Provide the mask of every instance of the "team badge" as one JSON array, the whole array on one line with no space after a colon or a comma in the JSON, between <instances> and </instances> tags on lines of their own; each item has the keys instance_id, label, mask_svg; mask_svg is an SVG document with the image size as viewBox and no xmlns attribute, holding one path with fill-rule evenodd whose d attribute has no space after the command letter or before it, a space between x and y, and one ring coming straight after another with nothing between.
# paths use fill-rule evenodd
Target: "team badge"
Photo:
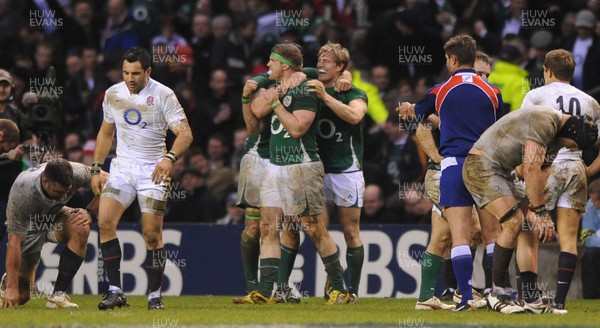
<instances>
[{"instance_id":1,"label":"team badge","mask_svg":"<svg viewBox=\"0 0 600 328\"><path fill-rule=\"evenodd\" d=\"M146 100L146 106L153 106L154 104L154 97L152 96L148 96Z\"/></svg>"},{"instance_id":2,"label":"team badge","mask_svg":"<svg viewBox=\"0 0 600 328\"><path fill-rule=\"evenodd\" d=\"M292 96L288 95L284 97L283 101L283 105L286 107L287 107L291 104L292 100Z\"/></svg>"}]
</instances>

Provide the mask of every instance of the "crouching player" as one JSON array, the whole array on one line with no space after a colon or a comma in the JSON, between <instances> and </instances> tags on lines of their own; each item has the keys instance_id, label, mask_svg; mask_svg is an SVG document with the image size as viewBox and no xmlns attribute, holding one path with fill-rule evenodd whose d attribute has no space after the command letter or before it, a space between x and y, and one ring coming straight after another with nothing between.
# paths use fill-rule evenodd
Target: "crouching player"
<instances>
[{"instance_id":1,"label":"crouching player","mask_svg":"<svg viewBox=\"0 0 600 328\"><path fill-rule=\"evenodd\" d=\"M6 272L2 280L2 308L14 307L25 304L30 298L31 292L35 286L35 275L43 245L47 242L67 244L59 260L58 274L52 295L48 297L46 308L78 308L78 305L72 302L66 293L67 289L82 263L86 252L87 242L90 230L91 217L85 209L74 209L63 205L70 199L77 189L90 186L90 168L82 164L69 162L63 159L56 159L21 173L14 183L10 191L7 209L8 242L6 260Z\"/></svg>"}]
</instances>

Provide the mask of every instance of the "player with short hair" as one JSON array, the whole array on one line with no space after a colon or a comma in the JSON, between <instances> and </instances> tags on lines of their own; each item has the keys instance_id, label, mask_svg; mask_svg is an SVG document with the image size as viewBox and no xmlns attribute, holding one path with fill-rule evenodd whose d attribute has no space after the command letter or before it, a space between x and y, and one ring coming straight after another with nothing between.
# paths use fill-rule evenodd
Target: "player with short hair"
<instances>
[{"instance_id":1,"label":"player with short hair","mask_svg":"<svg viewBox=\"0 0 600 328\"><path fill-rule=\"evenodd\" d=\"M477 51L476 54L474 65L474 69L477 75L487 82L490 74L491 74L491 61L488 55L485 53L481 51Z\"/></svg>"},{"instance_id":2,"label":"player with short hair","mask_svg":"<svg viewBox=\"0 0 600 328\"><path fill-rule=\"evenodd\" d=\"M444 303L434 295L435 286L440 272L445 261L449 274L454 275L452 268L452 262L448 260L451 247L451 236L448 223L443 216L445 208L439 204L440 181L442 156L438 153L439 143L439 119L436 112L427 118L426 122L417 125L416 135L422 148L429 157L428 169L425 178L425 192L427 196L433 203L431 223L431 236L422 261L420 294L415 306L415 310L453 310L455 306ZM481 51L477 51L473 68L477 74L486 82L491 70L489 57ZM472 212L472 217L474 228L472 232L473 236L470 245L472 254L480 241L481 229L476 211ZM499 232L499 225L495 231L490 232L486 235L489 240L484 240L487 249L486 260L492 262L494 242ZM473 299L476 307L485 307L486 303L480 294L473 290ZM460 303L461 294L456 290L452 290L454 300ZM489 225L488 230L494 226Z\"/></svg>"},{"instance_id":3,"label":"player with short hair","mask_svg":"<svg viewBox=\"0 0 600 328\"><path fill-rule=\"evenodd\" d=\"M559 237L560 252L558 262L558 269L556 291L554 302L557 309L566 313L565 306L566 298L572 279L577 261L577 237L580 218L586 208L587 196L587 178L596 173L586 174L586 166L582 159L582 150L571 151L563 147L558 152L552 164L544 192L544 203L548 211L556 210L557 233ZM523 107L528 107L532 105L541 105L552 108L563 113L577 116L584 115L591 117L596 124L600 125L600 106L595 99L569 84L573 77L575 62L572 53L563 49L558 49L547 52L544 63L544 75L545 85L528 92L523 101ZM537 275L537 265L533 265L532 271L520 269L519 277L527 279L527 283L535 282ZM535 297L525 294L525 302L533 302ZM600 161L599 156L596 165ZM519 246L517 252L521 251ZM535 250L537 252L537 242Z\"/></svg>"},{"instance_id":4,"label":"player with short hair","mask_svg":"<svg viewBox=\"0 0 600 328\"><path fill-rule=\"evenodd\" d=\"M0 159L5 158L9 158L9 152L15 148L16 148L19 142L19 129L15 123L11 120L7 119L0 119Z\"/></svg>"},{"instance_id":5,"label":"player with short hair","mask_svg":"<svg viewBox=\"0 0 600 328\"><path fill-rule=\"evenodd\" d=\"M402 118L411 117L421 121L437 110L440 120L440 153L443 157L441 164L440 191L440 205L446 207L445 214L450 228L453 246L451 254L454 269L462 296L461 302L454 311L467 310L474 307L471 282L473 269L472 257L469 245L472 235L471 213L474 203L473 199L464 185L462 177L462 165L469 150L482 133L500 117L504 116L500 91L480 78L473 69L476 53L475 39L467 35L459 35L450 39L444 46L446 57L446 66L452 75L446 82L431 89L424 99L413 105L409 103L402 103L398 110ZM484 235L495 230L487 227L495 224L490 216L479 210L479 216L484 239L489 239Z\"/></svg>"},{"instance_id":6,"label":"player with short hair","mask_svg":"<svg viewBox=\"0 0 600 328\"><path fill-rule=\"evenodd\" d=\"M327 304L347 303L349 297L344 289L342 271L336 246L324 225L323 176L323 167L317 152L316 134L319 103L317 96L307 91L306 81L290 88L296 81L291 76L301 69L303 60L299 46L291 43L282 43L273 47L268 66L271 71L269 78L278 82L277 92L269 91L262 93L270 108L253 110L256 117L261 118L271 115L270 164L261 186L261 241L260 282L258 290L251 296L255 303L275 302L272 296L272 287L277 275L281 253L277 224L281 218L299 221L314 244L331 278L334 289Z\"/></svg>"},{"instance_id":7,"label":"player with short hair","mask_svg":"<svg viewBox=\"0 0 600 328\"><path fill-rule=\"evenodd\" d=\"M350 60L349 51L340 45L329 42L319 49L317 67L319 71L318 79L311 80L306 83L310 91L317 95L323 104L320 111L317 126L317 133L318 152L324 167L325 174L324 183L324 195L329 214L337 206L339 217L347 247L346 258L348 265L348 303L358 303L358 291L364 259L364 250L359 231L360 214L363 203L363 196L365 185L362 170L363 141L361 122L366 112L367 96L363 91L353 86L348 90L341 92L336 91L335 84L348 67ZM287 284L299 246L298 230L285 229L282 235L281 243L282 253L276 297L287 298L290 293ZM324 219L328 220L328 215L323 215ZM331 293L326 289L326 297Z\"/></svg>"},{"instance_id":8,"label":"player with short hair","mask_svg":"<svg viewBox=\"0 0 600 328\"><path fill-rule=\"evenodd\" d=\"M77 304L72 302L66 291L82 263L85 257L92 218L85 209L68 207L64 205L80 187L90 187L90 168L82 164L70 162L63 159L56 159L22 172L17 178L10 190L7 212L8 241L6 259L6 272L2 279L2 307L14 307L25 304L30 298L31 293L35 288L35 273L38 266L43 245L47 242L66 244L60 258L57 277L53 293L48 298L46 308L78 308ZM107 176L98 176L105 180Z\"/></svg>"},{"instance_id":9,"label":"player with short hair","mask_svg":"<svg viewBox=\"0 0 600 328\"><path fill-rule=\"evenodd\" d=\"M92 177L92 187L95 194L101 194L99 213L100 246L109 283L109 289L98 306L100 310L112 309L116 306L128 305L122 290L120 272L121 248L116 232L117 225L124 211L137 197L141 211L142 231L147 246L146 268L149 280L148 309L163 309L161 290L166 258L162 237L162 226L168 187L172 165L187 150L193 139L185 114L173 91L150 77L152 71L150 53L140 48L131 48L125 52L122 58L122 69L123 81L114 85L107 90L103 101L104 119L96 140ZM117 157L112 160L110 177L104 186L96 173L104 162L111 146L116 131L117 137ZM167 151L165 141L167 129L171 130L176 136L171 151Z\"/></svg>"},{"instance_id":10,"label":"player with short hair","mask_svg":"<svg viewBox=\"0 0 600 328\"><path fill-rule=\"evenodd\" d=\"M542 167L548 155L552 157L562 146L572 150L585 149L593 145L597 139L598 127L586 117L573 116L559 112L549 107L531 106L510 113L491 126L480 138L471 149L464 163L463 173L465 184L478 206L497 219L503 227L496 241L493 266L494 287L487 299L491 309L505 313L531 312L542 313L554 312L553 308L546 302L525 303L524 308L516 305L511 300L511 292L508 268L518 237L520 249L523 242L531 242L531 236L548 241L554 237L554 225L544 204L544 192L545 178ZM521 233L525 210L523 210L525 194L515 182L512 171L521 164L531 211L527 215L528 225L533 233ZM527 269L533 255L517 251L517 262L519 267ZM535 293L535 286L526 284L529 292Z\"/></svg>"}]
</instances>

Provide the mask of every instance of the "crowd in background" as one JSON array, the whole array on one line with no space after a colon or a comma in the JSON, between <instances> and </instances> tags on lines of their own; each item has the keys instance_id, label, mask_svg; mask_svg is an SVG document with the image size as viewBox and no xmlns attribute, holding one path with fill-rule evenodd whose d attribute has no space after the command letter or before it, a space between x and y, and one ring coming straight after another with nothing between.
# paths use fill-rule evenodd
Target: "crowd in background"
<instances>
[{"instance_id":1,"label":"crowd in background","mask_svg":"<svg viewBox=\"0 0 600 328\"><path fill-rule=\"evenodd\" d=\"M430 87L446 78L443 44L453 35L467 33L475 38L480 49L492 56L495 62L489 81L500 88L506 107L517 110L527 91L543 84L543 62L546 51L560 47L574 52L576 63L574 85L596 98L600 98L600 22L595 19L600 13L599 0L485 0L279 0L111 0L107 1L77 0L0 0L0 67L10 72L13 80L13 103L25 116L21 125L23 143L52 146L52 155L91 165L95 137L102 120L102 102L105 90L121 80L121 53L132 46L148 48L153 56L152 78L173 89L186 112L194 137L193 148L173 166L173 184L165 222L243 223L243 211L235 207L236 178L247 135L241 113L241 90L248 77L264 73L272 46L283 41L295 42L303 46L305 67L315 67L318 49L327 41L340 43L351 52L353 83L366 92L369 98L369 107L364 124L365 142L364 174L366 182L362 223L428 223L431 206L422 189L427 159L408 129L400 128L395 109L399 102L420 100ZM27 92L37 92L40 104L48 81L60 97L60 104L49 113L33 112L36 103ZM71 201L84 208L91 195L83 193ZM136 221L135 210L130 210L125 220ZM22 161L25 168L31 158L26 155Z\"/></svg>"}]
</instances>

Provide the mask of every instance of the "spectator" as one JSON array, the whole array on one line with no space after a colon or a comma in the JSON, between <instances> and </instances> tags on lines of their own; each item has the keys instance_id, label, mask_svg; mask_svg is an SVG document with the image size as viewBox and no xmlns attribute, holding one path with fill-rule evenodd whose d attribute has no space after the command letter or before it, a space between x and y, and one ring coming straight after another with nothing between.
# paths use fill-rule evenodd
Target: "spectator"
<instances>
[{"instance_id":1,"label":"spectator","mask_svg":"<svg viewBox=\"0 0 600 328\"><path fill-rule=\"evenodd\" d=\"M230 80L227 71L219 69L212 72L209 84L209 94L202 97L197 96L200 100L198 104L199 110L203 112L203 117L208 117L212 123L208 128L207 134L213 134L216 132L229 133L238 126L241 126L242 121L241 114L238 109L242 108L239 95L234 97L234 92L228 86ZM198 140L196 144L205 147L207 140Z\"/></svg>"},{"instance_id":2,"label":"spectator","mask_svg":"<svg viewBox=\"0 0 600 328\"><path fill-rule=\"evenodd\" d=\"M381 153L380 162L393 182L395 186L399 188L408 184L421 181L424 176L427 159L424 153L417 144L416 138L403 128L399 128L398 116L394 115L386 122L385 131L388 139L381 149Z\"/></svg>"},{"instance_id":3,"label":"spectator","mask_svg":"<svg viewBox=\"0 0 600 328\"><path fill-rule=\"evenodd\" d=\"M209 191L213 196L219 205L216 207L218 212L217 217L226 214L219 209L224 209L225 198L228 191L235 188L235 173L228 168L220 168L211 170L209 166L207 157L201 149L197 148L191 148L185 155L186 168L194 168L198 170L206 180L206 185Z\"/></svg>"},{"instance_id":4,"label":"spectator","mask_svg":"<svg viewBox=\"0 0 600 328\"><path fill-rule=\"evenodd\" d=\"M226 208L227 214L221 218L216 221L217 224L228 225L239 225L244 224L244 209L236 206L237 193L233 192L227 196L226 204Z\"/></svg>"},{"instance_id":5,"label":"spectator","mask_svg":"<svg viewBox=\"0 0 600 328\"><path fill-rule=\"evenodd\" d=\"M426 196L423 189L422 184L412 184L400 190L400 197L403 201L403 212L397 223L410 224L430 224L432 205L431 201Z\"/></svg>"},{"instance_id":6,"label":"spectator","mask_svg":"<svg viewBox=\"0 0 600 328\"><path fill-rule=\"evenodd\" d=\"M503 38L510 34L523 36L528 30L522 28L523 13L527 8L528 4L528 0L510 0L510 4L507 9L507 13L504 22L504 27L501 34L502 38Z\"/></svg>"},{"instance_id":7,"label":"spectator","mask_svg":"<svg viewBox=\"0 0 600 328\"><path fill-rule=\"evenodd\" d=\"M221 15L213 18L211 24L213 35L215 39L217 39L225 37L230 33L232 25L231 18L225 15Z\"/></svg>"},{"instance_id":8,"label":"spectator","mask_svg":"<svg viewBox=\"0 0 600 328\"><path fill-rule=\"evenodd\" d=\"M174 21L174 17L165 16L162 20L161 25L160 33L152 38L151 44L154 46L160 44L166 45L168 49L171 48L184 47L188 46L186 39L177 33L175 31Z\"/></svg>"},{"instance_id":9,"label":"spectator","mask_svg":"<svg viewBox=\"0 0 600 328\"><path fill-rule=\"evenodd\" d=\"M427 76L423 76L425 77L422 77L417 80L414 92L414 98L418 100L422 99L427 93L431 87L432 88L435 84L435 82L431 77Z\"/></svg>"},{"instance_id":10,"label":"spectator","mask_svg":"<svg viewBox=\"0 0 600 328\"><path fill-rule=\"evenodd\" d=\"M82 146L79 145L68 148L64 148L66 149L65 156L66 154L66 159L71 162L83 163L83 161L84 155Z\"/></svg>"},{"instance_id":11,"label":"spectator","mask_svg":"<svg viewBox=\"0 0 600 328\"><path fill-rule=\"evenodd\" d=\"M218 37L215 29L215 40L211 54L211 69L222 69L226 71L229 78L229 81L236 94L241 93L243 80L244 75L249 74L251 69L251 65L249 61L250 57L255 41L256 30L257 24L255 18L248 15L240 18L234 31L230 32L224 36Z\"/></svg>"},{"instance_id":12,"label":"spectator","mask_svg":"<svg viewBox=\"0 0 600 328\"><path fill-rule=\"evenodd\" d=\"M505 45L502 49L500 58L494 65L493 70L490 75L488 81L490 84L494 85L500 89L502 95L502 99L504 103L504 108L508 111L519 109L526 94L530 89L529 83L527 80L528 72L519 66L523 63L523 58L519 49L512 45Z\"/></svg>"},{"instance_id":13,"label":"spectator","mask_svg":"<svg viewBox=\"0 0 600 328\"><path fill-rule=\"evenodd\" d=\"M64 79L63 71L58 67L64 67L64 65L59 66L55 60L54 56L53 45L49 42L41 42L36 45L32 70L30 76L35 79L40 79L35 82L37 84L35 87L43 88L42 87L40 82L48 83L48 81L44 80L47 76L49 68L53 65L55 68L56 80L49 82L57 85L63 85Z\"/></svg>"},{"instance_id":14,"label":"spectator","mask_svg":"<svg viewBox=\"0 0 600 328\"><path fill-rule=\"evenodd\" d=\"M19 38L19 22L18 24L19 17L18 13L12 8L11 1L5 1L0 1L0 44L5 45L16 44ZM0 62L6 67L10 69L13 67L17 50L16 47L4 46L0 54Z\"/></svg>"},{"instance_id":15,"label":"spectator","mask_svg":"<svg viewBox=\"0 0 600 328\"><path fill-rule=\"evenodd\" d=\"M82 99L85 105L85 110L84 119L86 123L85 130L92 130L91 111L96 105L96 101L102 101L104 92L108 88L109 84L104 75L104 72L102 68L99 64L99 57L98 50L95 46L87 45L82 48L82 56L83 66L82 70L79 74L79 78L84 81L85 85L82 92ZM88 135L94 135L91 131Z\"/></svg>"},{"instance_id":16,"label":"spectator","mask_svg":"<svg viewBox=\"0 0 600 328\"><path fill-rule=\"evenodd\" d=\"M405 78L416 79L424 75L438 75L443 65L444 56L441 33L435 28L430 26L432 22L423 22L421 18L430 14L420 5L412 8L389 14L376 21L368 31L362 48L365 54L372 64L382 64L390 69L391 84L397 83L400 77Z\"/></svg>"},{"instance_id":17,"label":"spectator","mask_svg":"<svg viewBox=\"0 0 600 328\"><path fill-rule=\"evenodd\" d=\"M563 45L564 49L572 52L576 63L573 80L574 86L583 91L588 92L595 87L600 85L600 70L597 69L600 67L600 38L594 34L596 19L594 13L588 10L583 10L577 13L575 24L576 29L576 33L572 34L565 39Z\"/></svg>"},{"instance_id":18,"label":"spectator","mask_svg":"<svg viewBox=\"0 0 600 328\"><path fill-rule=\"evenodd\" d=\"M82 135L76 132L72 132L67 134L66 134L63 141L63 148L69 150L67 149L71 149L75 147L83 147L84 142L84 139Z\"/></svg>"},{"instance_id":19,"label":"spectator","mask_svg":"<svg viewBox=\"0 0 600 328\"><path fill-rule=\"evenodd\" d=\"M69 131L69 132L84 128L87 122L84 121L86 109L83 100L83 95L87 88L87 86L82 74L83 62L81 52L77 49L70 51L66 58L67 77L63 89L62 101L65 124L65 131Z\"/></svg>"},{"instance_id":20,"label":"spectator","mask_svg":"<svg viewBox=\"0 0 600 328\"><path fill-rule=\"evenodd\" d=\"M14 105L13 101L15 93L15 88L11 74L7 71L3 69L0 69L0 119L8 119L14 122L21 131L21 141L23 138L23 133L22 129L25 122L25 115Z\"/></svg>"},{"instance_id":21,"label":"spectator","mask_svg":"<svg viewBox=\"0 0 600 328\"><path fill-rule=\"evenodd\" d=\"M234 131L233 138L233 151L231 155L231 158L229 166L234 172L239 172L240 168L240 163L242 158L246 151L245 148L246 140L248 137L247 129L243 128L239 128Z\"/></svg>"},{"instance_id":22,"label":"spectator","mask_svg":"<svg viewBox=\"0 0 600 328\"><path fill-rule=\"evenodd\" d=\"M224 136L220 134L215 134L209 138L207 146L208 163L210 170L213 170L229 166L230 162L228 155L229 151L228 143Z\"/></svg>"},{"instance_id":23,"label":"spectator","mask_svg":"<svg viewBox=\"0 0 600 328\"><path fill-rule=\"evenodd\" d=\"M170 206L166 209L165 221L170 222L205 223L214 223L218 217L215 211L219 206L206 187L205 176L196 169L190 168L182 170L181 177L181 183L169 193L169 200Z\"/></svg>"},{"instance_id":24,"label":"spectator","mask_svg":"<svg viewBox=\"0 0 600 328\"><path fill-rule=\"evenodd\" d=\"M581 262L581 273L583 296L584 299L600 299L600 180L596 179L589 186L588 191L590 198L587 204L586 211L583 215L582 221L581 240L585 247Z\"/></svg>"},{"instance_id":25,"label":"spectator","mask_svg":"<svg viewBox=\"0 0 600 328\"><path fill-rule=\"evenodd\" d=\"M530 42L531 47L528 53L528 61L525 68L529 73L528 80L531 87L533 89L544 85L544 68L543 66L547 52L554 48L553 35L549 32L545 30L539 30L532 34Z\"/></svg>"},{"instance_id":26,"label":"spectator","mask_svg":"<svg viewBox=\"0 0 600 328\"><path fill-rule=\"evenodd\" d=\"M227 15L233 19L233 25L236 26L239 24L240 20L243 20L248 11L247 7L246 2L245 0L227 0Z\"/></svg>"},{"instance_id":27,"label":"spectator","mask_svg":"<svg viewBox=\"0 0 600 328\"><path fill-rule=\"evenodd\" d=\"M142 42L141 37L133 30L133 19L129 13L127 4L125 0L109 0L107 5L108 17L104 30L102 32L102 42L103 52L105 56L115 53L120 56L124 51L133 47L140 46Z\"/></svg>"},{"instance_id":28,"label":"spectator","mask_svg":"<svg viewBox=\"0 0 600 328\"><path fill-rule=\"evenodd\" d=\"M193 52L193 60L194 64L192 70L192 80L193 90L196 95L202 95L204 90L208 90L208 83L210 76L210 67L211 53L214 42L214 37L212 33L210 16L203 14L196 14L193 19L192 28L193 36L191 41Z\"/></svg>"},{"instance_id":29,"label":"spectator","mask_svg":"<svg viewBox=\"0 0 600 328\"><path fill-rule=\"evenodd\" d=\"M394 213L388 210L385 205L385 201L383 193L380 187L375 184L370 184L365 187L363 202L363 208L361 214L360 222L367 224L372 223L395 223L399 220Z\"/></svg>"},{"instance_id":30,"label":"spectator","mask_svg":"<svg viewBox=\"0 0 600 328\"><path fill-rule=\"evenodd\" d=\"M98 47L101 33L99 28L100 24L94 14L94 7L91 0L81 0L74 3L73 17L77 24L81 34L83 35L80 41L80 45L93 45L94 47Z\"/></svg>"},{"instance_id":31,"label":"spectator","mask_svg":"<svg viewBox=\"0 0 600 328\"><path fill-rule=\"evenodd\" d=\"M390 83L389 70L386 66L381 65L377 65L372 68L370 73L371 79L371 83L377 87L379 92L377 93L383 102L387 110L390 115L395 114L395 108L397 107L401 97L400 96L399 88L393 88ZM407 100L401 100L404 101L409 101Z\"/></svg>"}]
</instances>

